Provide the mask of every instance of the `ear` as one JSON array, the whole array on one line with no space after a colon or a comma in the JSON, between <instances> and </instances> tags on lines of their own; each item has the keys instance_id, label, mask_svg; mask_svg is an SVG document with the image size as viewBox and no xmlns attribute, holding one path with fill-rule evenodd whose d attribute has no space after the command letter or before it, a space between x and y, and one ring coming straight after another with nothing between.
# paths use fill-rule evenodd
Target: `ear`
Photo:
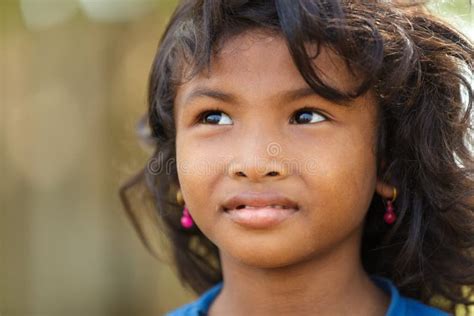
<instances>
[{"instance_id":1,"label":"ear","mask_svg":"<svg viewBox=\"0 0 474 316\"><path fill-rule=\"evenodd\" d=\"M394 195L394 186L388 183L381 180L381 177L378 176L376 182L376 186L375 190L382 198L387 199L393 199ZM383 158L381 161L381 167L380 165L381 170L384 170L386 166L386 162Z\"/></svg>"},{"instance_id":2,"label":"ear","mask_svg":"<svg viewBox=\"0 0 474 316\"><path fill-rule=\"evenodd\" d=\"M394 186L383 181L379 178L377 178L375 191L382 197L386 199L393 199L394 191Z\"/></svg>"}]
</instances>

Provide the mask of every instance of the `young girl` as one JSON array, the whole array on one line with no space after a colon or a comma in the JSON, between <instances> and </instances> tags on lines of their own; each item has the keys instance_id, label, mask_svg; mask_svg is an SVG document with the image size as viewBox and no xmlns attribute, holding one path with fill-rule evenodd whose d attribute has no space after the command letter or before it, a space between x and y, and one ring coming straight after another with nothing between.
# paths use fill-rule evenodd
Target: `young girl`
<instances>
[{"instance_id":1,"label":"young girl","mask_svg":"<svg viewBox=\"0 0 474 316\"><path fill-rule=\"evenodd\" d=\"M164 230L170 241L180 280L201 295L197 300L175 310L167 315L445 315L440 309L428 306L435 295L447 299L446 311L454 312L456 304L467 304L474 281L473 159L470 147L473 47L465 37L418 6L382 1L266 0L185 0L176 10L161 41L150 75L148 121L154 153L147 167L121 189L122 198L137 228L141 230L126 198L127 189L143 180L148 187Z\"/></svg>"}]
</instances>

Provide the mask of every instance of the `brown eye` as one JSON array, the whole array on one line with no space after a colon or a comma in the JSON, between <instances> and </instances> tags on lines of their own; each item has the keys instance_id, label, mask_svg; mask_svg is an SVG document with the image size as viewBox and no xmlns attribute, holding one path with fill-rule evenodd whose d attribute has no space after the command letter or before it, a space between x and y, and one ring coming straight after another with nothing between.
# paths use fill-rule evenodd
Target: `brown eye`
<instances>
[{"instance_id":1,"label":"brown eye","mask_svg":"<svg viewBox=\"0 0 474 316\"><path fill-rule=\"evenodd\" d=\"M219 110L213 110L211 111L207 111L200 115L200 123L204 124L219 125L233 125L232 121L228 115Z\"/></svg>"},{"instance_id":2,"label":"brown eye","mask_svg":"<svg viewBox=\"0 0 474 316\"><path fill-rule=\"evenodd\" d=\"M304 109L296 112L296 114L290 120L291 123L302 124L307 124L316 123L327 120L327 117L312 109Z\"/></svg>"}]
</instances>

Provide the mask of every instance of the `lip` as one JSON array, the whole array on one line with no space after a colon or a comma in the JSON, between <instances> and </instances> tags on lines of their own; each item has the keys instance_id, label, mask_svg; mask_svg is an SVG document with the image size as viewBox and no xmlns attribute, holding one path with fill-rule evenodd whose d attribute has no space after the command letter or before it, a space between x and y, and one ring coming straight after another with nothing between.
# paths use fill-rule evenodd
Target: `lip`
<instances>
[{"instance_id":1,"label":"lip","mask_svg":"<svg viewBox=\"0 0 474 316\"><path fill-rule=\"evenodd\" d=\"M274 226L286 220L295 214L299 209L298 204L294 201L280 193L274 191L258 192L247 191L237 194L226 200L223 204L222 209L228 218L238 224L249 228L260 229ZM246 209L242 206L248 206ZM278 208L273 206L279 206Z\"/></svg>"},{"instance_id":2,"label":"lip","mask_svg":"<svg viewBox=\"0 0 474 316\"><path fill-rule=\"evenodd\" d=\"M263 208L245 209L239 209L229 210L224 213L229 219L238 224L245 227L255 229L263 229L278 225L279 224L288 219L298 212L296 209L279 209L271 207L261 207Z\"/></svg>"},{"instance_id":3,"label":"lip","mask_svg":"<svg viewBox=\"0 0 474 316\"><path fill-rule=\"evenodd\" d=\"M287 208L298 210L299 208L298 204L294 201L282 194L278 192L274 191L258 192L254 191L246 191L233 196L226 200L222 204L224 211L233 210L243 205L259 208L274 205L280 205Z\"/></svg>"}]
</instances>

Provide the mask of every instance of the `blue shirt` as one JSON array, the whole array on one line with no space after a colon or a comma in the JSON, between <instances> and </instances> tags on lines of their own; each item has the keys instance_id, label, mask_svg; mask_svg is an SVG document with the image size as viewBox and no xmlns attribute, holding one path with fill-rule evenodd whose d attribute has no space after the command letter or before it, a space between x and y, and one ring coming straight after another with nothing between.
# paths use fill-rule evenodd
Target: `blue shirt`
<instances>
[{"instance_id":1,"label":"blue shirt","mask_svg":"<svg viewBox=\"0 0 474 316\"><path fill-rule=\"evenodd\" d=\"M446 316L448 314L436 308L425 305L418 301L400 295L398 290L392 282L385 278L372 276L372 279L375 283L378 286L390 296L390 304L387 311L386 316ZM195 301L180 307L166 314L166 316L206 316L210 306L219 293L223 285L222 281L205 292Z\"/></svg>"}]
</instances>

